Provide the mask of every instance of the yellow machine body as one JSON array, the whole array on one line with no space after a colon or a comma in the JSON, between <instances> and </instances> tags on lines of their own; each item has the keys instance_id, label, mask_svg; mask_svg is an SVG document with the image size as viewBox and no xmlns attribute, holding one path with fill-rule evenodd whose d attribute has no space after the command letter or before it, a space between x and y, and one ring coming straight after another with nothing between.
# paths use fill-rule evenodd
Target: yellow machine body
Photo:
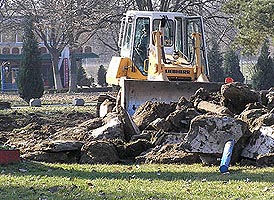
<instances>
[{"instance_id":1,"label":"yellow machine body","mask_svg":"<svg viewBox=\"0 0 274 200\"><path fill-rule=\"evenodd\" d=\"M220 86L217 84L212 84L199 83L199 81L204 82L208 82L209 73L204 35L203 22L201 16L191 17L186 16L181 13L170 12L132 11L128 11L122 20L120 32L119 45L121 49L119 57L113 57L108 68L106 76L106 80L108 84L121 85L121 104L128 110L130 114L134 113L135 109L147 100L154 100L167 102L176 101L182 96L188 97L196 91L201 86L205 87L209 90L215 90Z\"/></svg>"}]
</instances>

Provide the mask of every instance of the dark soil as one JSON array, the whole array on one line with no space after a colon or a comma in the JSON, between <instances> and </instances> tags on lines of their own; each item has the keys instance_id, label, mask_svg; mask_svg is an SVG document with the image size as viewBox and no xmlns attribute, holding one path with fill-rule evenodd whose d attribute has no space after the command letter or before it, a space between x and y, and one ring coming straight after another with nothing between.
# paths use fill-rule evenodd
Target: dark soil
<instances>
[{"instance_id":1,"label":"dark soil","mask_svg":"<svg viewBox=\"0 0 274 200\"><path fill-rule=\"evenodd\" d=\"M60 131L68 127L73 127L89 119L94 118L94 112L84 111L74 111L76 110L69 107L64 111L59 111L51 112L53 111L39 112L23 112L17 109L15 110L12 109L6 112L0 113L0 144L8 141L9 139L14 140L18 139L23 141L33 139L41 139L46 138L58 131Z\"/></svg>"},{"instance_id":2,"label":"dark soil","mask_svg":"<svg viewBox=\"0 0 274 200\"><path fill-rule=\"evenodd\" d=\"M74 95L64 94L44 95L42 102L42 107L29 107L19 98L17 94L0 94L0 102L11 102L12 108L0 110L0 145L5 143L9 140L14 140L28 141L35 139L37 140L44 139L55 133L55 132L63 130L69 127L73 127L87 120L95 117L96 111L96 104L92 105L90 102L96 101L97 94L78 94ZM83 98L88 105L86 106L75 106L69 105L73 98ZM66 106L61 106L53 105L57 102ZM50 106L43 104L44 102Z\"/></svg>"}]
</instances>

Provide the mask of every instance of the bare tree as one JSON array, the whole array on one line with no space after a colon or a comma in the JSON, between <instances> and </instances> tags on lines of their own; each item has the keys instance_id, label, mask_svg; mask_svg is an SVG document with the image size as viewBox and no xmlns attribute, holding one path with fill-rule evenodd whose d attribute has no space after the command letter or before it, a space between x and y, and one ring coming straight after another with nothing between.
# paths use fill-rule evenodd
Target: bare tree
<instances>
[{"instance_id":1,"label":"bare tree","mask_svg":"<svg viewBox=\"0 0 274 200\"><path fill-rule=\"evenodd\" d=\"M23 1L19 0L12 0L11 2L12 8L17 16L24 16L29 15L35 18L35 31L46 47L51 55L53 72L55 88L60 91L63 87L62 86L58 64L59 57L64 47L69 46L72 51L73 52L87 41L100 29L106 26L115 14L112 9L112 5L105 6L107 1L91 0L27 0ZM72 72L70 78L74 81L70 81L70 90L75 90L76 86L76 66L72 64L71 69ZM85 34L85 39L80 37Z\"/></svg>"},{"instance_id":2,"label":"bare tree","mask_svg":"<svg viewBox=\"0 0 274 200\"><path fill-rule=\"evenodd\" d=\"M116 27L119 27L119 23L117 22L118 23L114 23L103 29L98 31L96 35L99 41L104 45L111 49L112 51L117 52L119 51L118 41L119 35L119 28Z\"/></svg>"},{"instance_id":3,"label":"bare tree","mask_svg":"<svg viewBox=\"0 0 274 200\"><path fill-rule=\"evenodd\" d=\"M4 19L4 14L3 10L5 7L6 0L0 0L0 23L1 25ZM2 27L0 24L0 29L1 31L1 27Z\"/></svg>"},{"instance_id":4,"label":"bare tree","mask_svg":"<svg viewBox=\"0 0 274 200\"><path fill-rule=\"evenodd\" d=\"M4 29L5 28L11 29L13 27L13 23L10 22L14 19L12 19L13 13L10 9L9 2L9 0L0 0L0 31Z\"/></svg>"},{"instance_id":5,"label":"bare tree","mask_svg":"<svg viewBox=\"0 0 274 200\"><path fill-rule=\"evenodd\" d=\"M3 6L4 8L5 0L0 0L0 7L2 10ZM3 13L1 12L0 12L1 14Z\"/></svg>"},{"instance_id":6,"label":"bare tree","mask_svg":"<svg viewBox=\"0 0 274 200\"><path fill-rule=\"evenodd\" d=\"M222 12L222 8L225 3L230 0L153 0L155 1L147 0L135 0L132 4L132 9L142 10L161 11L181 12L187 15L191 16L195 15L199 15L203 16L205 24L208 40L214 36L214 38L218 38L218 43L222 43L224 45L228 46L235 36L235 32L233 27L228 23L229 17Z\"/></svg>"},{"instance_id":7,"label":"bare tree","mask_svg":"<svg viewBox=\"0 0 274 200\"><path fill-rule=\"evenodd\" d=\"M0 0L0 17L4 17L3 16L4 13L2 9L6 8L7 1L5 0Z\"/></svg>"}]
</instances>

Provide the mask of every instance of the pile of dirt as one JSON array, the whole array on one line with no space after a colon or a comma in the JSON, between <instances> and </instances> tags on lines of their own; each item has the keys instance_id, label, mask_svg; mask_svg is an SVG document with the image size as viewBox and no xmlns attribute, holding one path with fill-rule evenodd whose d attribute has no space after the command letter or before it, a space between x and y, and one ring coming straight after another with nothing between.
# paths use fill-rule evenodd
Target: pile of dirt
<instances>
[{"instance_id":1,"label":"pile of dirt","mask_svg":"<svg viewBox=\"0 0 274 200\"><path fill-rule=\"evenodd\" d=\"M119 163L130 162L153 163L193 163L202 162L208 165L217 164L222 154L225 143L230 140L234 140L235 142L232 158L232 163L248 160L252 163L259 165L274 166L274 123L273 94L272 90L260 92L254 91L241 83L230 83L222 86L220 91L216 93L210 93L201 87L189 100L182 96L176 103L152 102L148 101L139 107L132 117L120 106L114 107L112 111L108 110L105 116L97 117L87 114L74 113L55 115L48 118L38 113L26 116L15 112L8 116L0 116L1 126L0 142L16 146L20 151L23 158L48 162L83 163Z\"/></svg>"},{"instance_id":2,"label":"pile of dirt","mask_svg":"<svg viewBox=\"0 0 274 200\"><path fill-rule=\"evenodd\" d=\"M87 112L78 112L73 110L64 112L60 111L57 111L53 113L49 112L22 112L17 109L13 109L9 112L3 112L0 116L0 144L5 144L8 140L12 144L18 142L24 143L26 141L34 141L33 145L48 138L51 135L59 131L70 127L74 127L79 124L89 119L94 118L94 114ZM25 149L21 148L19 149L23 152L25 152Z\"/></svg>"}]
</instances>

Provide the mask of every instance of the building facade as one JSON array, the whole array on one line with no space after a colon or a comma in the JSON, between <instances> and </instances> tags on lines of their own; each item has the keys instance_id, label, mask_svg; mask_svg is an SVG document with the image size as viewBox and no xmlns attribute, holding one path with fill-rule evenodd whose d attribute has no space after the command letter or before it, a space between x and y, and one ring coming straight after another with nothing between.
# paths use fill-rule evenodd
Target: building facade
<instances>
[{"instance_id":1,"label":"building facade","mask_svg":"<svg viewBox=\"0 0 274 200\"><path fill-rule=\"evenodd\" d=\"M8 91L17 90L17 86L16 81L21 60L22 55L23 41L23 36L22 32L18 31L10 31L8 32L4 32L0 33L0 55L1 77L1 87L2 91ZM53 80L52 71L51 58L49 53L47 49L44 45L42 41L38 41L39 43L39 47L41 54L42 67L41 68L42 77L44 82L44 86L48 88L53 88ZM87 45L79 48L75 54L76 60L80 61L85 58L99 58L96 54L92 53L92 47ZM61 76L64 86L68 86L64 82L65 77L68 77L68 70L63 63L60 69Z\"/></svg>"}]
</instances>

